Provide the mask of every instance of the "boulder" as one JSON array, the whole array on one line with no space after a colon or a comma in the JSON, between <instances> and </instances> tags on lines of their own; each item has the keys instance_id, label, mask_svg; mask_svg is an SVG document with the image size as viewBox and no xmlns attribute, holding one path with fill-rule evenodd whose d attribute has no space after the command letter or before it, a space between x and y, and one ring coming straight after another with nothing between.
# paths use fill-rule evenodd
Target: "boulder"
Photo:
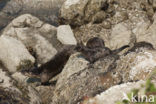
<instances>
[{"instance_id":1,"label":"boulder","mask_svg":"<svg viewBox=\"0 0 156 104\"><path fill-rule=\"evenodd\" d=\"M156 15L155 13L153 17L154 21L153 24L151 26L147 26L149 27L145 29L147 30L143 30L143 32L139 34L137 34L137 37L136 35L138 42L143 41L145 41L151 43L154 47L155 49L156 47L156 41L155 43L156 35L155 37L156 30L155 32L156 28Z\"/></svg>"},{"instance_id":2,"label":"boulder","mask_svg":"<svg viewBox=\"0 0 156 104\"><path fill-rule=\"evenodd\" d=\"M110 39L109 43L110 41L110 46L108 46L112 48L110 49L114 49L119 48L125 45L128 45L130 43L131 35L131 31L129 30L128 29L123 23L118 23L120 24L115 25L112 30L111 37L110 35Z\"/></svg>"},{"instance_id":3,"label":"boulder","mask_svg":"<svg viewBox=\"0 0 156 104\"><path fill-rule=\"evenodd\" d=\"M87 65L89 62L82 58L78 58L76 57L80 54L76 54L72 55L65 66L63 70L59 76L57 83L57 88L60 88L58 87L63 85L63 82L67 81L68 79L69 78L74 74L79 72L85 68L87 67Z\"/></svg>"},{"instance_id":4,"label":"boulder","mask_svg":"<svg viewBox=\"0 0 156 104\"><path fill-rule=\"evenodd\" d=\"M114 86L109 88L109 89L105 91L100 94L97 95L93 98L88 98L84 99L84 100L83 104L104 104L102 103L109 104L115 104L120 101L122 102L127 95L125 95L131 92L131 90L136 89L142 88L141 87L141 85L146 83L144 82L146 81L139 81L137 82L132 82L126 83L119 85Z\"/></svg>"},{"instance_id":5,"label":"boulder","mask_svg":"<svg viewBox=\"0 0 156 104\"><path fill-rule=\"evenodd\" d=\"M106 0L97 0L99 1L93 0L69 0L65 1L65 2L61 8L60 13L60 18L62 19L61 23L62 22L66 24L75 25L73 26L78 26L91 21L94 14L96 14L102 7L107 6L106 4Z\"/></svg>"},{"instance_id":6,"label":"boulder","mask_svg":"<svg viewBox=\"0 0 156 104\"><path fill-rule=\"evenodd\" d=\"M121 59L117 61L117 64L116 71L121 74L122 78L123 78L123 82L133 81L142 80L147 80L153 72L154 71L156 66L156 62L155 57L156 57L156 53L155 51L145 50L142 52L136 53L134 52L130 53L125 56L121 56L120 58Z\"/></svg>"},{"instance_id":7,"label":"boulder","mask_svg":"<svg viewBox=\"0 0 156 104\"><path fill-rule=\"evenodd\" d=\"M97 94L103 92L112 86L117 85L122 83L126 83L131 81L146 80L149 78L154 71L156 66L156 62L155 58L156 52L155 50L151 50L143 49L143 51L139 52L132 52L126 55L119 56L117 55L112 55L101 58L93 64L87 64L87 62L83 59L82 59L81 55L76 56L71 56L65 67L60 75L56 84L56 87L53 94L54 94L52 104L62 103L64 102L68 104L69 103L76 103L80 102L87 97L93 97ZM76 67L78 66L76 65L80 66L82 67ZM127 88L126 86L125 89Z\"/></svg>"},{"instance_id":8,"label":"boulder","mask_svg":"<svg viewBox=\"0 0 156 104\"><path fill-rule=\"evenodd\" d=\"M56 39L57 38L52 38L57 36L56 35L57 31L55 27L45 23L41 21L37 18L29 14L25 14L23 15L22 15L13 20L4 30L2 34L2 36L7 36L12 37L19 40L27 47L28 51L32 51L35 52L37 60L39 64L42 64L46 62L52 58L56 53L57 52L55 48L52 46L56 46L57 47L59 43L57 44L57 40L54 42L55 44L53 45L53 41L51 41ZM34 54L30 52L32 55Z\"/></svg>"},{"instance_id":9,"label":"boulder","mask_svg":"<svg viewBox=\"0 0 156 104\"><path fill-rule=\"evenodd\" d=\"M66 44L75 45L77 44L77 42L72 31L70 26L68 25L62 25L58 27L57 30L57 38L62 44Z\"/></svg>"},{"instance_id":10,"label":"boulder","mask_svg":"<svg viewBox=\"0 0 156 104\"><path fill-rule=\"evenodd\" d=\"M108 67L113 64L114 66L115 64L114 62L115 58L110 56L110 57L105 58L104 61L101 62L101 61L94 66L89 65L87 61L83 59L81 55L75 56L71 56L69 60L63 70L58 79L57 84L56 82L56 87L53 94L54 94L53 99L51 104L56 104L60 103L73 104L78 102L82 100L85 96L89 96L92 97L101 92L102 92L108 88L113 85L119 84L121 81L121 77L116 75L115 77L111 72L112 71L108 71L109 69ZM97 66L101 66L101 63L104 66L100 67Z\"/></svg>"},{"instance_id":11,"label":"boulder","mask_svg":"<svg viewBox=\"0 0 156 104\"><path fill-rule=\"evenodd\" d=\"M0 39L0 59L1 61L8 70L9 72L13 73L21 69L23 65L24 66L28 68L32 65L33 65L35 60L33 56L31 56L31 55L23 44L19 41L11 37L7 36L1 36Z\"/></svg>"},{"instance_id":12,"label":"boulder","mask_svg":"<svg viewBox=\"0 0 156 104\"><path fill-rule=\"evenodd\" d=\"M4 68L0 66L1 67L0 70L0 80L3 80L0 83L0 96L3 96L0 101L1 104L7 103L18 104L41 104L42 101L39 99L41 99L38 93L33 87L24 85L15 80L10 76L9 75L8 73L3 70L5 70Z\"/></svg>"}]
</instances>

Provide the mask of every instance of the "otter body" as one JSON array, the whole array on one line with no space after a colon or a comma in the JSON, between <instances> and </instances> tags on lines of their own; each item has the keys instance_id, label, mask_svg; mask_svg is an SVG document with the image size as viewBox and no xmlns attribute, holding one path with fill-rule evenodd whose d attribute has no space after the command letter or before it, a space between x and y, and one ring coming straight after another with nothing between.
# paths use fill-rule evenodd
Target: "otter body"
<instances>
[{"instance_id":1,"label":"otter body","mask_svg":"<svg viewBox=\"0 0 156 104\"><path fill-rule=\"evenodd\" d=\"M129 46L124 46L118 49L114 50L113 51L106 47L105 46L104 42L101 38L95 37L90 39L89 39L86 45L86 46L82 43L76 44L78 45L65 45L51 60L44 64L39 67L32 68L32 69L35 73L35 71L40 74L41 82L43 85L48 84L50 79L55 76L61 72L64 66L68 60L71 54L75 53L76 52L81 52L84 58L90 62L92 64L99 59L109 55L116 54L124 49L128 47Z\"/></svg>"},{"instance_id":2,"label":"otter body","mask_svg":"<svg viewBox=\"0 0 156 104\"><path fill-rule=\"evenodd\" d=\"M154 48L152 44L144 41L140 42L135 43L133 47L128 50L125 54L125 55L131 52L140 52L144 50L142 49L153 50L154 50Z\"/></svg>"},{"instance_id":3,"label":"otter body","mask_svg":"<svg viewBox=\"0 0 156 104\"><path fill-rule=\"evenodd\" d=\"M94 37L90 39L89 39L86 45L85 47L85 45L81 43L80 45L79 43L79 49L77 51L81 52L84 58L90 62L91 63L93 63L99 59L109 55L116 54L117 54L124 49L130 46L126 45L120 48L115 50L111 50L107 47L105 47L105 43L104 43L103 39L102 39L98 37Z\"/></svg>"}]
</instances>

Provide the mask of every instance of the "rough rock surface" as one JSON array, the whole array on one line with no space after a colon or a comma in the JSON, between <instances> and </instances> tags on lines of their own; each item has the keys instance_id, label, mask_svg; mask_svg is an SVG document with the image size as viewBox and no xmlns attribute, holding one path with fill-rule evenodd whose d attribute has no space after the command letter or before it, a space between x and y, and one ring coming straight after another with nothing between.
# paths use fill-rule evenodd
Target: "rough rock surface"
<instances>
[{"instance_id":1,"label":"rough rock surface","mask_svg":"<svg viewBox=\"0 0 156 104\"><path fill-rule=\"evenodd\" d=\"M3 72L4 68L2 67L1 66L0 73L0 78L1 82L0 85L0 94L1 98L0 103L2 104L6 103L19 104L23 103L21 104L41 104L40 96L39 96L37 91L32 87L30 86L26 86L18 82L11 77L4 71Z\"/></svg>"},{"instance_id":2,"label":"rough rock surface","mask_svg":"<svg viewBox=\"0 0 156 104\"><path fill-rule=\"evenodd\" d=\"M151 43L156 49L155 36L155 30L156 17L155 12L156 10L155 1L151 0L66 0L66 1L61 8L59 22L63 25L70 25L71 29L67 26L69 30L55 27L49 24L56 23L55 19L58 15L58 9L64 0L43 0L35 0L30 2L30 0L11 0L7 2L0 1L0 28L4 26L13 19L13 20L0 34L2 34L0 38L4 37L8 37L20 42L23 46L27 48L27 52L36 58L38 62L36 63L44 63L56 54L56 50L59 50L62 45L71 42L76 44L73 34L74 34L77 41L85 43L92 37L100 37L104 40L107 47L111 49L116 49L124 45L130 44L130 47L119 55L112 54L102 58L92 64L86 61L80 53L75 54L71 56L60 74L50 80L50 85L40 85L40 81L39 76L26 76L19 72L14 73L10 76L4 74L8 73L6 70L2 71L0 69L0 94L4 94L8 100L12 97L7 95L16 95L19 100L24 102L24 104L71 104L77 104L87 98L94 98L89 100L95 103L107 102L109 99L109 104L113 103L122 97L120 91L130 91L134 87L139 86L140 80L145 80L152 76L152 79L156 81L156 76L151 74L155 72L156 62L156 50L143 47L133 52L123 53L132 48L139 42L144 41ZM9 92L3 89L7 87L17 89L17 93L9 89L10 94L5 94ZM57 35L60 31L62 40L59 41ZM14 49L18 48L10 44L12 48L4 50ZM19 16L19 15L24 13L31 13L20 16ZM115 98L111 100L113 94ZM17 15L19 18L14 19ZM57 14L54 17L53 14ZM3 65L3 59L1 64ZM19 68L25 68L20 66ZM97 95L101 93L101 96ZM70 36L70 40L68 40Z\"/></svg>"},{"instance_id":3,"label":"rough rock surface","mask_svg":"<svg viewBox=\"0 0 156 104\"><path fill-rule=\"evenodd\" d=\"M135 53L136 52L129 53L129 54L125 56L121 56L120 58L121 59L117 61L117 66L115 70L119 73L121 74L123 82L134 81L141 80L145 80L149 78L151 74L155 69L156 65L156 59L155 61L156 53L155 51L151 51L145 50L143 52Z\"/></svg>"},{"instance_id":4,"label":"rough rock surface","mask_svg":"<svg viewBox=\"0 0 156 104\"><path fill-rule=\"evenodd\" d=\"M24 14L13 20L4 30L2 34L2 36L9 36L15 38L19 40L26 46L29 51L33 50L36 53L37 57L36 57L39 64L42 64L46 62L52 58L56 53L57 52L55 48L54 48L52 43L53 37L57 37L56 36L57 31L56 28L39 20L39 19L29 14ZM57 46L57 44L53 44L56 46Z\"/></svg>"},{"instance_id":5,"label":"rough rock surface","mask_svg":"<svg viewBox=\"0 0 156 104\"><path fill-rule=\"evenodd\" d=\"M60 76L57 83L56 82L56 87L54 91L54 93L53 100L51 104L63 103L64 102L68 104L69 103L73 104L77 102L82 100L85 96L90 96L90 97L94 96L102 91L103 91L113 85L118 84L121 82L121 77L119 76L115 76L110 73L108 73L104 74L110 69L107 67L114 67L109 65L111 64L109 63L114 64L115 58L116 57L109 57L105 58L103 62L101 63L97 63L98 65L94 67L94 66L87 65L87 62L83 59L75 57L70 57L69 61L68 62ZM96 67L98 66L102 65L100 64L104 64L102 68ZM76 66L79 65L81 63L81 67ZM71 60L74 60L72 63ZM112 61L113 59L114 61ZM78 62L80 63L77 63Z\"/></svg>"},{"instance_id":6,"label":"rough rock surface","mask_svg":"<svg viewBox=\"0 0 156 104\"><path fill-rule=\"evenodd\" d=\"M63 44L67 44L65 45L69 44L72 45L76 45L77 43L73 33L70 26L68 25L62 25L58 27L57 30L57 39Z\"/></svg>"},{"instance_id":7,"label":"rough rock surface","mask_svg":"<svg viewBox=\"0 0 156 104\"><path fill-rule=\"evenodd\" d=\"M74 25L78 25L78 26L91 21L93 16L102 8L104 7L105 9L106 3L105 5L106 1L107 0L97 0L99 1L93 0L69 0L65 1L65 2L61 8L60 14L60 18L64 21L61 22L65 22L67 24Z\"/></svg>"},{"instance_id":8,"label":"rough rock surface","mask_svg":"<svg viewBox=\"0 0 156 104\"><path fill-rule=\"evenodd\" d=\"M107 56L109 57L102 58L96 62L92 65L90 65L86 66L86 61L76 57L70 57L70 58L67 64L60 75L56 84L56 89L54 90L54 94L52 104L62 103L64 102L68 103L72 103L72 104L82 100L86 97L92 97L101 92L102 91L104 91L110 87L121 83L126 83L130 81L145 80L149 78L151 74L155 69L156 65L156 59L155 61L156 55L155 57L156 53L155 50L151 51L144 49L143 52L138 52L140 53L134 52L130 53L124 56L125 55L118 57L120 56L113 55ZM77 67L78 64L81 64L81 67ZM75 61L78 60L79 62Z\"/></svg>"},{"instance_id":9,"label":"rough rock surface","mask_svg":"<svg viewBox=\"0 0 156 104\"><path fill-rule=\"evenodd\" d=\"M120 24L115 25L112 30L112 32L110 38L110 42L109 40L110 44L110 48L113 49L119 48L123 46L124 45L128 45L130 43L131 35L131 31L129 30L128 29L123 23L118 23Z\"/></svg>"},{"instance_id":10,"label":"rough rock surface","mask_svg":"<svg viewBox=\"0 0 156 104\"><path fill-rule=\"evenodd\" d=\"M129 42L137 40L140 41L147 38L143 37L142 40L138 38L136 35L143 33L148 29L151 24L148 10L146 11L142 8L141 7L143 3L145 4L149 4L143 0L144 1L135 0L128 1L128 0L123 1L123 0L112 0L108 1L107 0L107 5L109 5L108 7L101 10L98 10L99 14L104 15L105 13L106 17L106 18L97 23L95 22L94 24L93 20L88 23L83 24L80 26L76 28L74 28L74 33L77 40L85 42L92 37L98 36L104 39L105 41L106 46L112 49L117 48L124 44L129 44ZM124 30L122 32L119 30L114 30L118 27L124 28L120 30ZM98 21L100 17L99 16L95 16L97 17L97 19ZM74 21L76 21L71 19L72 24ZM148 38L152 38L152 36L148 36ZM137 38L132 39L130 38L135 37ZM121 35L114 35L116 34L120 33L119 34ZM72 9L72 6L68 7ZM119 38L120 36L120 40L115 38ZM133 35L134 33L134 36L130 36ZM102 1L105 2L105 0ZM63 12L66 13L66 11ZM76 5L78 4L73 4Z\"/></svg>"},{"instance_id":11,"label":"rough rock surface","mask_svg":"<svg viewBox=\"0 0 156 104\"><path fill-rule=\"evenodd\" d=\"M130 92L131 90L141 88L141 85L146 83L144 82L146 81L140 81L138 82L132 82L126 83L119 85L114 86L110 88L104 92L98 95L97 95L93 98L91 98L83 102L83 104L104 104L102 103L109 104L115 104L119 101L122 101L125 96L124 94L126 94Z\"/></svg>"},{"instance_id":12,"label":"rough rock surface","mask_svg":"<svg viewBox=\"0 0 156 104\"><path fill-rule=\"evenodd\" d=\"M155 13L153 17L154 21L153 24L149 27L144 30L142 29L143 30L142 33L138 34L137 33L137 37L138 41L146 41L152 43L155 48L156 48L156 41L155 43L156 35L155 37L156 30L155 32L156 28L156 15ZM146 26L146 25L145 24L145 26Z\"/></svg>"},{"instance_id":13,"label":"rough rock surface","mask_svg":"<svg viewBox=\"0 0 156 104\"><path fill-rule=\"evenodd\" d=\"M13 73L17 71L18 70L20 70L20 66L24 65L26 61L29 62L30 66L34 64L35 60L33 56L31 56L31 55L23 44L19 41L11 37L5 36L1 36L0 39L0 58L1 62L9 71L9 72Z\"/></svg>"}]
</instances>

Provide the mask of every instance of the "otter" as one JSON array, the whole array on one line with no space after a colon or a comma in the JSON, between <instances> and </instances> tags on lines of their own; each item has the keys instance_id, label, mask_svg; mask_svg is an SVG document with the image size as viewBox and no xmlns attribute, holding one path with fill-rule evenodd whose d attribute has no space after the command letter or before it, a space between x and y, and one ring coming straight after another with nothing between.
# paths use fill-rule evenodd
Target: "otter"
<instances>
[{"instance_id":1,"label":"otter","mask_svg":"<svg viewBox=\"0 0 156 104\"><path fill-rule=\"evenodd\" d=\"M131 48L125 53L123 54L126 55L131 52L139 52L143 51L143 49L151 50L155 50L155 49L152 44L144 41L139 42L133 44L135 45Z\"/></svg>"},{"instance_id":2,"label":"otter","mask_svg":"<svg viewBox=\"0 0 156 104\"><path fill-rule=\"evenodd\" d=\"M47 84L50 79L55 76L61 72L64 66L68 60L71 54L73 54L75 52L74 47L75 49L75 45L67 45L63 47L51 60L41 66L36 70L38 70L43 73L40 74L41 82L43 84Z\"/></svg>"},{"instance_id":3,"label":"otter","mask_svg":"<svg viewBox=\"0 0 156 104\"><path fill-rule=\"evenodd\" d=\"M129 45L126 45L114 50L110 50L109 48L105 46L104 40L98 37L94 37L90 39L89 39L86 44L86 47L82 42L76 46L80 48L77 48L77 51L81 52L84 58L89 61L89 62L93 64L93 63L99 59L109 55L116 54L117 54L121 51L124 50L124 49L129 47Z\"/></svg>"},{"instance_id":4,"label":"otter","mask_svg":"<svg viewBox=\"0 0 156 104\"><path fill-rule=\"evenodd\" d=\"M53 77L54 77L61 72L64 66L68 60L71 54L72 54L77 51L74 50L75 46L76 45L64 45L57 53L54 57L52 57L49 61L42 65L38 67L35 64L33 68L27 69L25 71L25 69L21 71L23 74L30 76L37 77L39 76L41 80L41 84L44 85L45 85L49 84L49 80Z\"/></svg>"},{"instance_id":5,"label":"otter","mask_svg":"<svg viewBox=\"0 0 156 104\"><path fill-rule=\"evenodd\" d=\"M33 73L37 71L38 74L40 74L41 83L42 85L46 85L49 84L49 80L53 77L60 73L62 70L64 66L68 60L71 54L75 53L76 52L81 52L85 59L87 60L92 64L100 58L113 54L117 54L118 53L124 49L128 47L129 46L124 46L118 49L114 50L113 51L106 47L105 46L104 42L101 38L97 37L92 37L94 38L89 39L86 45L86 47L82 42L75 45L66 45L50 60L46 63L42 65L39 67L35 67L30 70Z\"/></svg>"},{"instance_id":6,"label":"otter","mask_svg":"<svg viewBox=\"0 0 156 104\"><path fill-rule=\"evenodd\" d=\"M98 37L95 37L91 38L87 41L86 46L86 47L91 49L94 48L100 48L105 47L105 43L104 43L103 39L102 39ZM81 44L82 46L82 41Z\"/></svg>"}]
</instances>

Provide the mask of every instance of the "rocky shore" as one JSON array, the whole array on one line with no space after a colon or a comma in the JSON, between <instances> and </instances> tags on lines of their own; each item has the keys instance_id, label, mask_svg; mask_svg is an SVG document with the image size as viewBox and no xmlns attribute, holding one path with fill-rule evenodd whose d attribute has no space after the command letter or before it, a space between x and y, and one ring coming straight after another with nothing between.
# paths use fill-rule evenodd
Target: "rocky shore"
<instances>
[{"instance_id":1,"label":"rocky shore","mask_svg":"<svg viewBox=\"0 0 156 104\"><path fill-rule=\"evenodd\" d=\"M128 94L134 89L141 89L146 90L151 87L155 90L149 94L155 94L156 76L155 78L156 64L156 5L156 0L19 0L1 0L0 3L0 104L132 104L130 103L124 103L123 100L124 94ZM72 53L67 61L63 66L60 73L56 75L49 80L49 84L45 85L42 84L40 74L35 73L40 66L44 65L56 56L65 45L78 46L81 42L85 46L89 39L94 37L98 37L104 41L105 47L111 50L115 50L123 46L128 45L129 47L116 54L110 54L99 58L93 63L89 62L82 54L80 51ZM47 69L50 70L61 70L56 67ZM149 83L149 78L152 83Z\"/></svg>"}]
</instances>

